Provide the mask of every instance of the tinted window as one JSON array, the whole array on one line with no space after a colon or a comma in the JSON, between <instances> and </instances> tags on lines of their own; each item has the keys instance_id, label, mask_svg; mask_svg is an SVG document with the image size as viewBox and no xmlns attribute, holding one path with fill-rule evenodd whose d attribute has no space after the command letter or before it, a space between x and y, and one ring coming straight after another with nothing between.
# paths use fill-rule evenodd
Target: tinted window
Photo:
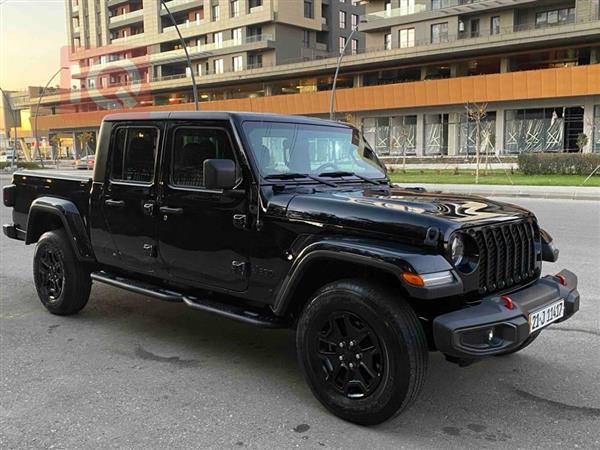
<instances>
[{"instance_id":1,"label":"tinted window","mask_svg":"<svg viewBox=\"0 0 600 450\"><path fill-rule=\"evenodd\" d=\"M119 128L116 132L113 142L112 154L111 179L115 180L143 182L146 183L152 182L154 171L154 165L158 140L158 129L149 127L129 127L127 128Z\"/></svg>"},{"instance_id":2,"label":"tinted window","mask_svg":"<svg viewBox=\"0 0 600 450\"><path fill-rule=\"evenodd\" d=\"M173 165L171 181L175 186L194 187L203 187L203 169L204 161L208 159L234 159L231 142L225 130L219 129L187 128L180 128L175 131L173 154Z\"/></svg>"}]
</instances>

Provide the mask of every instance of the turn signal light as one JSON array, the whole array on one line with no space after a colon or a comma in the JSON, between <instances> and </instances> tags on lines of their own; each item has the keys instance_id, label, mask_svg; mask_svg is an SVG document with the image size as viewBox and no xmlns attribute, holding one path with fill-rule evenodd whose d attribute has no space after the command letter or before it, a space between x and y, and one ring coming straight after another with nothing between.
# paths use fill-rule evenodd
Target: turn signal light
<instances>
[{"instance_id":1,"label":"turn signal light","mask_svg":"<svg viewBox=\"0 0 600 450\"><path fill-rule=\"evenodd\" d=\"M412 285L420 287L424 287L425 283L423 279L420 275L408 272L403 272L402 274L402 278L408 283Z\"/></svg>"},{"instance_id":2,"label":"turn signal light","mask_svg":"<svg viewBox=\"0 0 600 450\"><path fill-rule=\"evenodd\" d=\"M508 309L510 310L514 309L514 305L513 301L509 296L505 295L503 296L501 296L501 300L504 302L504 306Z\"/></svg>"},{"instance_id":3,"label":"turn signal light","mask_svg":"<svg viewBox=\"0 0 600 450\"><path fill-rule=\"evenodd\" d=\"M556 274L555 276L559 281L560 284L564 286L567 286L567 282L566 277L560 274Z\"/></svg>"}]
</instances>

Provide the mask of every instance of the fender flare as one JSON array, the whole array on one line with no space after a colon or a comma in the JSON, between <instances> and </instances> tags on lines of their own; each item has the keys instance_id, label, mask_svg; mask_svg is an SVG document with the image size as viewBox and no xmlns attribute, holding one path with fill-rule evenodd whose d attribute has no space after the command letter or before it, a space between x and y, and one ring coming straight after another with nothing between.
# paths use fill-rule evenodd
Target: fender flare
<instances>
[{"instance_id":1,"label":"fender flare","mask_svg":"<svg viewBox=\"0 0 600 450\"><path fill-rule=\"evenodd\" d=\"M95 258L92 247L83 218L74 202L65 199L54 197L46 196L35 199L31 204L28 216L25 241L26 245L36 242L41 234L37 232L37 222L39 215L51 214L59 218L68 236L77 257L80 261L89 262L94 262Z\"/></svg>"},{"instance_id":2,"label":"fender flare","mask_svg":"<svg viewBox=\"0 0 600 450\"><path fill-rule=\"evenodd\" d=\"M402 272L425 273L454 270L450 263L441 255L433 253L427 253L417 247L401 244L391 244L372 241L342 238L340 239L325 239L308 245L299 253L282 282L276 294L273 310L276 315L285 315L292 303L294 292L301 281L303 276L312 264L326 259L342 261L377 269L388 273L397 277L411 297L427 299L455 295L462 292L463 286L458 276L456 286L444 287L443 291L438 288L418 288L407 284L401 277Z\"/></svg>"}]
</instances>

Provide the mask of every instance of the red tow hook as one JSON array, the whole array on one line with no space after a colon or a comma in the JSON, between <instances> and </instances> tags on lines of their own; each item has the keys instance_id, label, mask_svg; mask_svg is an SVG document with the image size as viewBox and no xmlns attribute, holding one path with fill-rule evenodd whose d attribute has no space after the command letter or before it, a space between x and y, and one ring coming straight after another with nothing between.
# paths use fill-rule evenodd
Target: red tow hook
<instances>
[{"instance_id":1,"label":"red tow hook","mask_svg":"<svg viewBox=\"0 0 600 450\"><path fill-rule=\"evenodd\" d=\"M503 302L505 307L510 310L514 309L514 305L513 301L509 296L505 295L504 295L500 297Z\"/></svg>"},{"instance_id":2,"label":"red tow hook","mask_svg":"<svg viewBox=\"0 0 600 450\"><path fill-rule=\"evenodd\" d=\"M566 286L567 286L567 281L565 276L561 274L556 274L555 276L558 280L561 285Z\"/></svg>"}]
</instances>

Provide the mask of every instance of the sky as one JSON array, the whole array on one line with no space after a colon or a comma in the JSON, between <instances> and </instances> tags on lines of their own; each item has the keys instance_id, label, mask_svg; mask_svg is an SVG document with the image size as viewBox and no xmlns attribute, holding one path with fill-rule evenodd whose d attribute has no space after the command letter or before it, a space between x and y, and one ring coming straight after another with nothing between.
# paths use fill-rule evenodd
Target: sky
<instances>
[{"instance_id":1,"label":"sky","mask_svg":"<svg viewBox=\"0 0 600 450\"><path fill-rule=\"evenodd\" d=\"M60 66L61 49L67 44L67 38L64 0L0 0L0 87L7 90L20 90L25 89L29 86L44 86ZM58 76L53 85L61 82Z\"/></svg>"}]
</instances>

